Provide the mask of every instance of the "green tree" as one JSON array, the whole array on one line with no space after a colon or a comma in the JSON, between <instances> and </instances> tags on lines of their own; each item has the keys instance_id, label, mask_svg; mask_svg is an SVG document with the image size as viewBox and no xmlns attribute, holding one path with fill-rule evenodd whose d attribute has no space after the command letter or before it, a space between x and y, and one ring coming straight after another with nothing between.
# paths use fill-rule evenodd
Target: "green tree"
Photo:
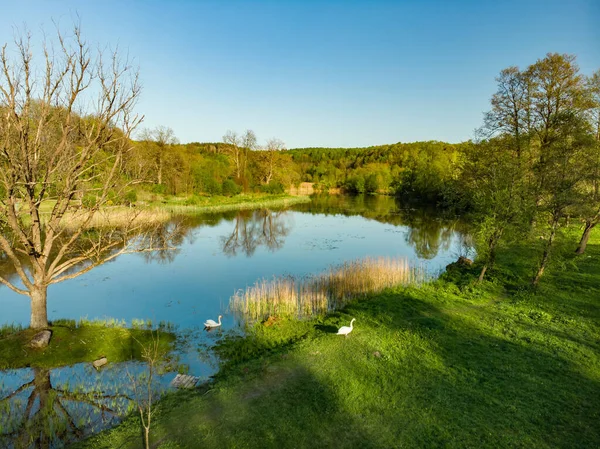
<instances>
[{"instance_id":1,"label":"green tree","mask_svg":"<svg viewBox=\"0 0 600 449\"><path fill-rule=\"evenodd\" d=\"M584 221L584 229L575 253L584 254L592 230L600 221L600 70L598 70L588 79L587 84L589 91L591 106L588 115L594 136L595 141L588 158L588 176L584 188L587 198L582 205L580 213Z\"/></svg>"}]
</instances>

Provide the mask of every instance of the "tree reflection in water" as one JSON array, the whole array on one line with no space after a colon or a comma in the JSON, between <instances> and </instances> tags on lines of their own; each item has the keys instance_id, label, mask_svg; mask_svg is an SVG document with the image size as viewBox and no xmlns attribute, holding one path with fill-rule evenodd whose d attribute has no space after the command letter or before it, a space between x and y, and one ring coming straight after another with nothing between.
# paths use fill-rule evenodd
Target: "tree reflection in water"
<instances>
[{"instance_id":1,"label":"tree reflection in water","mask_svg":"<svg viewBox=\"0 0 600 449\"><path fill-rule=\"evenodd\" d=\"M272 211L268 209L263 209L254 211L241 211L234 217L234 226L231 234L221 237L221 244L223 252L229 256L236 256L240 251L247 256L252 256L259 246L265 246L271 251L275 251L283 246L285 237L289 234L291 227L288 221L288 214L284 211Z\"/></svg>"},{"instance_id":2,"label":"tree reflection in water","mask_svg":"<svg viewBox=\"0 0 600 449\"><path fill-rule=\"evenodd\" d=\"M134 394L123 381L127 371L141 375L145 368L140 362L130 362L114 365L97 373L90 364L80 364L70 367L53 369L41 368L22 369L3 372L3 382L0 386L0 447L9 449L34 448L55 448L62 447L79 440L88 435L112 426L126 415L132 409Z\"/></svg>"}]
</instances>

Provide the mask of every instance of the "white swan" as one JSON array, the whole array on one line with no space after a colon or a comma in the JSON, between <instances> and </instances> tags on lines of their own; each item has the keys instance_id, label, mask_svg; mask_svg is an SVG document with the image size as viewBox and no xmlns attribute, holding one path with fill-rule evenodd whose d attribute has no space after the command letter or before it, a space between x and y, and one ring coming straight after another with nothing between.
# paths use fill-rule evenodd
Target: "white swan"
<instances>
[{"instance_id":1,"label":"white swan","mask_svg":"<svg viewBox=\"0 0 600 449\"><path fill-rule=\"evenodd\" d=\"M220 314L218 317L218 322L216 322L213 320L209 319L204 322L205 329L206 328L212 328L221 326L221 320L222 316Z\"/></svg>"},{"instance_id":2,"label":"white swan","mask_svg":"<svg viewBox=\"0 0 600 449\"><path fill-rule=\"evenodd\" d=\"M355 318L353 318L350 323L350 326L343 326L338 330L337 335L343 335L347 336L353 329L353 323L355 320Z\"/></svg>"}]
</instances>

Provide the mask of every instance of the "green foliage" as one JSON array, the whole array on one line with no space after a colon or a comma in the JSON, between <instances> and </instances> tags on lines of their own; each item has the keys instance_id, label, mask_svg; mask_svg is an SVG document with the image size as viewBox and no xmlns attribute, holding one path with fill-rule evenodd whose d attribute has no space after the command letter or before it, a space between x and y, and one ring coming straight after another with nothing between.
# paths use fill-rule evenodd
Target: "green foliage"
<instances>
[{"instance_id":1,"label":"green foliage","mask_svg":"<svg viewBox=\"0 0 600 449\"><path fill-rule=\"evenodd\" d=\"M373 173L373 174L368 175L365 180L364 188L367 193L377 193L380 188L381 182L382 182L381 177L377 174Z\"/></svg>"},{"instance_id":2,"label":"green foliage","mask_svg":"<svg viewBox=\"0 0 600 449\"><path fill-rule=\"evenodd\" d=\"M210 176L205 175L201 181L201 191L211 195L219 195L223 193L223 187L221 183L216 179Z\"/></svg>"},{"instance_id":3,"label":"green foliage","mask_svg":"<svg viewBox=\"0 0 600 449\"><path fill-rule=\"evenodd\" d=\"M348 179L346 186L347 190L352 193L361 194L365 192L365 178L361 175L355 175Z\"/></svg>"},{"instance_id":4,"label":"green foliage","mask_svg":"<svg viewBox=\"0 0 600 449\"><path fill-rule=\"evenodd\" d=\"M131 189L126 192L123 198L123 200L126 205L130 205L134 204L137 200L137 193L135 190Z\"/></svg>"},{"instance_id":5,"label":"green foliage","mask_svg":"<svg viewBox=\"0 0 600 449\"><path fill-rule=\"evenodd\" d=\"M167 191L167 186L164 184L155 184L151 186L151 191L156 194L165 194Z\"/></svg>"},{"instance_id":6,"label":"green foliage","mask_svg":"<svg viewBox=\"0 0 600 449\"><path fill-rule=\"evenodd\" d=\"M270 183L263 186L261 186L261 190L266 193L273 194L282 194L285 192L285 188L283 184L281 182L275 181L271 181Z\"/></svg>"},{"instance_id":7,"label":"green foliage","mask_svg":"<svg viewBox=\"0 0 600 449\"><path fill-rule=\"evenodd\" d=\"M234 181L230 179L227 179L223 181L222 188L222 194L226 196L231 196L238 195L241 191L241 187L234 182Z\"/></svg>"}]
</instances>

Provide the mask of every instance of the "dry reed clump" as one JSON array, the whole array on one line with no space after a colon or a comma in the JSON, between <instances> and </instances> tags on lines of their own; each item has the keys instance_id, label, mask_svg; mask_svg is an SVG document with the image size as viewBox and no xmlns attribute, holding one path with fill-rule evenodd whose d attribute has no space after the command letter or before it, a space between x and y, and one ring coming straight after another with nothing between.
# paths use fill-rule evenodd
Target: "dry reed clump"
<instances>
[{"instance_id":1,"label":"dry reed clump","mask_svg":"<svg viewBox=\"0 0 600 449\"><path fill-rule=\"evenodd\" d=\"M121 227L125 226L162 223L167 221L171 218L171 214L167 211L156 209L134 209L126 207L116 207L112 208L105 208L100 210L95 213L86 227L91 228ZM75 212L67 212L63 218L62 225L68 229L78 229L84 222L87 218L88 212L84 210Z\"/></svg>"},{"instance_id":2,"label":"dry reed clump","mask_svg":"<svg viewBox=\"0 0 600 449\"><path fill-rule=\"evenodd\" d=\"M421 267L412 267L406 258L369 258L344 263L340 266L332 267L324 273L300 279L291 276L258 281L252 286L237 292L231 297L229 306L231 311L244 321L253 321L264 320L272 316L302 318L324 313L343 307L351 300L369 294L379 292L387 288L402 285L414 285L423 282L427 275Z\"/></svg>"}]
</instances>

